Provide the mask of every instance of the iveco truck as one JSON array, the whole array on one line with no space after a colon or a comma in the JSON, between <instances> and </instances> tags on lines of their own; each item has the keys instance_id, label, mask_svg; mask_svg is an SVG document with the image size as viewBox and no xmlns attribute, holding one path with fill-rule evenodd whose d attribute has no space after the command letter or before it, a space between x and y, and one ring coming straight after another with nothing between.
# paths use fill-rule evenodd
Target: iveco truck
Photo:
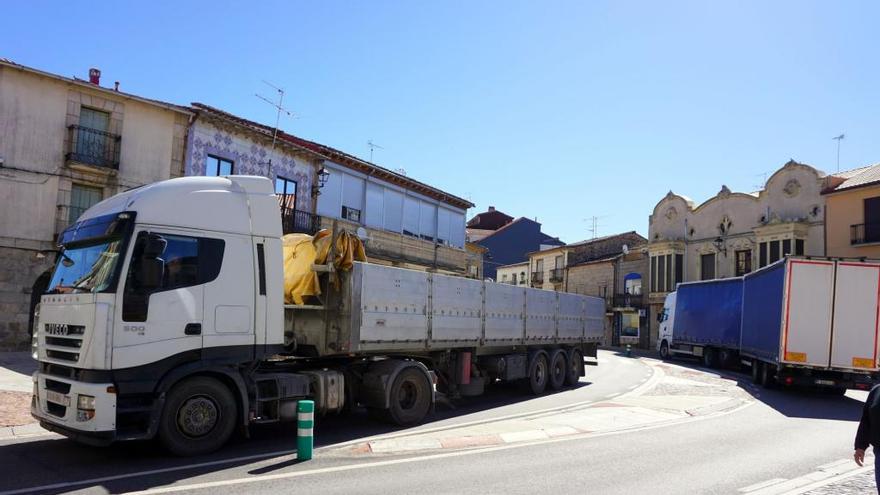
<instances>
[{"instance_id":1,"label":"iveco truck","mask_svg":"<svg viewBox=\"0 0 880 495\"><path fill-rule=\"evenodd\" d=\"M39 369L34 375L33 415L46 428L90 445L156 437L178 456L206 453L221 447L235 431L246 432L251 425L294 420L298 400L315 400L317 414L339 413L353 407L366 407L373 415L401 425L419 423L432 409L438 392L452 398L479 395L494 381L517 381L535 395L575 384L595 358L603 327L604 301L598 298L521 287L359 262L347 271L336 270L332 264L318 266L324 297L307 305L284 305L281 213L270 180L258 176L180 177L125 192L94 205L60 236L60 253L48 290L39 303L34 343Z\"/></svg>"}]
</instances>

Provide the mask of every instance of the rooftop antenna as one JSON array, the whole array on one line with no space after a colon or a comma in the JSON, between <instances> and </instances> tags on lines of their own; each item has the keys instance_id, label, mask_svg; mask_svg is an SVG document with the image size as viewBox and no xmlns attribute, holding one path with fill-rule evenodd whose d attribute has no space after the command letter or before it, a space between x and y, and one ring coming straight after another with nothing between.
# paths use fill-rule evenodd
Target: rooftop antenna
<instances>
[{"instance_id":1,"label":"rooftop antenna","mask_svg":"<svg viewBox=\"0 0 880 495\"><path fill-rule=\"evenodd\" d=\"M272 145L272 152L274 153L280 121L280 117L282 113L292 117L292 112L283 107L283 100L285 92L284 89L278 87L264 80L262 82L276 90L278 98L277 102L256 93L255 96L268 103L277 110L275 128L274 126ZM268 163L271 165L271 156Z\"/></svg>"},{"instance_id":2,"label":"rooftop antenna","mask_svg":"<svg viewBox=\"0 0 880 495\"><path fill-rule=\"evenodd\" d=\"M591 239L594 239L598 237L599 227L599 219L607 217L607 215L597 216L593 216L582 221L591 221L591 227L587 229L591 234Z\"/></svg>"},{"instance_id":3,"label":"rooftop antenna","mask_svg":"<svg viewBox=\"0 0 880 495\"><path fill-rule=\"evenodd\" d=\"M763 190L766 185L767 180L769 173L767 172L761 172L763 173L755 174L755 177L761 177L762 181L760 185L755 185L754 188L757 192Z\"/></svg>"},{"instance_id":4,"label":"rooftop antenna","mask_svg":"<svg viewBox=\"0 0 880 495\"><path fill-rule=\"evenodd\" d=\"M841 141L845 138L845 134L841 133L840 135L832 138L832 140L836 140L837 142L837 172L840 172L840 151Z\"/></svg>"},{"instance_id":5,"label":"rooftop antenna","mask_svg":"<svg viewBox=\"0 0 880 495\"><path fill-rule=\"evenodd\" d=\"M383 149L385 148L381 146L376 144L371 140L368 140L367 143L370 149L370 162L373 162L373 155L374 149Z\"/></svg>"}]
</instances>

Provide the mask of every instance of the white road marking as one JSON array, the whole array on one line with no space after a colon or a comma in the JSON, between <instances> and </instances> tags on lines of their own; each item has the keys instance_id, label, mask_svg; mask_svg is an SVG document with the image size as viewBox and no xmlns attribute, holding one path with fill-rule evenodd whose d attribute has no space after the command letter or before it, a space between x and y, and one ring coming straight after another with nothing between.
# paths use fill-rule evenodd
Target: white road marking
<instances>
[{"instance_id":1,"label":"white road marking","mask_svg":"<svg viewBox=\"0 0 880 495\"><path fill-rule=\"evenodd\" d=\"M200 483L188 485L177 485L129 493L142 495L177 492L201 488L206 488L298 477L307 475L377 467L388 465L433 460L442 458L463 456L547 444L595 438L652 430L689 422L703 421L737 412L755 403L753 402L719 414L685 418L621 430L601 433L587 433L526 442L517 443L478 449L427 455L418 457L362 463L351 465L258 476L213 482ZM59 483L0 492L0 495L11 495L45 491L106 482L183 470L248 460L252 460L292 454L296 451L281 451L269 453L182 466L83 480Z\"/></svg>"},{"instance_id":2,"label":"white road marking","mask_svg":"<svg viewBox=\"0 0 880 495\"><path fill-rule=\"evenodd\" d=\"M787 481L787 478L776 478L758 483L742 488L737 491L741 492L746 493L754 491L774 485Z\"/></svg>"}]
</instances>

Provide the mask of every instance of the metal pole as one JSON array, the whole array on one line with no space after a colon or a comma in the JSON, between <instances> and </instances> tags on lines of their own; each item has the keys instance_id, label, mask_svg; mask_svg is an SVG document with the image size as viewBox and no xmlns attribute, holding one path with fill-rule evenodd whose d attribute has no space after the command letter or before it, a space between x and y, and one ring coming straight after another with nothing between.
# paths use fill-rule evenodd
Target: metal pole
<instances>
[{"instance_id":1,"label":"metal pole","mask_svg":"<svg viewBox=\"0 0 880 495\"><path fill-rule=\"evenodd\" d=\"M314 415L314 401L310 400L301 400L297 402L297 460L311 460L313 453L313 437Z\"/></svg>"}]
</instances>

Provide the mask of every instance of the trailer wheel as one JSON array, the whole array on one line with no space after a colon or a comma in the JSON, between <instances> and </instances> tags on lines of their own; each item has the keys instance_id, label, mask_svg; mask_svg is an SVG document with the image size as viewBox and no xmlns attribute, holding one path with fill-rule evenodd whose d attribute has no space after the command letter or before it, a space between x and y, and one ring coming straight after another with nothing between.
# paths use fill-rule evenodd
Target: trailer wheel
<instances>
[{"instance_id":1,"label":"trailer wheel","mask_svg":"<svg viewBox=\"0 0 880 495\"><path fill-rule=\"evenodd\" d=\"M667 341L664 340L661 344L660 351L660 355L663 360L669 360L671 357L670 349Z\"/></svg>"},{"instance_id":2,"label":"trailer wheel","mask_svg":"<svg viewBox=\"0 0 880 495\"><path fill-rule=\"evenodd\" d=\"M735 361L735 355L733 351L725 348L720 350L719 355L719 366L722 368L728 368L732 367Z\"/></svg>"},{"instance_id":3,"label":"trailer wheel","mask_svg":"<svg viewBox=\"0 0 880 495\"><path fill-rule=\"evenodd\" d=\"M533 354L529 363L528 371L529 371L527 382L529 391L535 395L539 395L543 393L547 385L548 379L548 365L547 354L542 351Z\"/></svg>"},{"instance_id":4,"label":"trailer wheel","mask_svg":"<svg viewBox=\"0 0 880 495\"><path fill-rule=\"evenodd\" d=\"M392 422L401 426L411 425L421 422L430 410L431 402L432 387L423 372L413 367L407 367L398 374L391 387L389 398L390 407L387 411L387 415Z\"/></svg>"},{"instance_id":5,"label":"trailer wheel","mask_svg":"<svg viewBox=\"0 0 880 495\"><path fill-rule=\"evenodd\" d=\"M752 382L755 384L760 384L762 377L762 363L754 358L751 365L751 372Z\"/></svg>"},{"instance_id":6,"label":"trailer wheel","mask_svg":"<svg viewBox=\"0 0 880 495\"><path fill-rule=\"evenodd\" d=\"M549 379L548 384L552 390L560 390L564 384L568 370L565 353L562 349L557 349L552 352L549 361Z\"/></svg>"},{"instance_id":7,"label":"trailer wheel","mask_svg":"<svg viewBox=\"0 0 880 495\"><path fill-rule=\"evenodd\" d=\"M569 386L575 386L579 381L583 364L583 356L580 350L574 349L569 355L567 366L567 372L565 378L565 384Z\"/></svg>"},{"instance_id":8,"label":"trailer wheel","mask_svg":"<svg viewBox=\"0 0 880 495\"><path fill-rule=\"evenodd\" d=\"M179 456L189 456L205 454L217 450L226 443L234 431L237 413L236 402L229 388L215 379L206 377L194 377L175 385L168 394L163 410L158 429L159 438L164 447L172 453Z\"/></svg>"},{"instance_id":9,"label":"trailer wheel","mask_svg":"<svg viewBox=\"0 0 880 495\"><path fill-rule=\"evenodd\" d=\"M705 347L703 350L703 357L702 362L704 367L711 368L717 368L718 364L718 360L716 350L710 347Z\"/></svg>"},{"instance_id":10,"label":"trailer wheel","mask_svg":"<svg viewBox=\"0 0 880 495\"><path fill-rule=\"evenodd\" d=\"M767 363L763 363L761 366L761 384L763 388L771 389L775 387L776 385L775 367Z\"/></svg>"}]
</instances>

